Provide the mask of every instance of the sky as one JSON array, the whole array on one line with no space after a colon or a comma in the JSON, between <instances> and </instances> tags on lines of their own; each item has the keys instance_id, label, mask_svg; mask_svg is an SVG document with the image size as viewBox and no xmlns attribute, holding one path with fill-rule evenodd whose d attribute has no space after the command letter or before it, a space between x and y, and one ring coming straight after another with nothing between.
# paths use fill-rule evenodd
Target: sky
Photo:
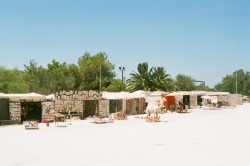
<instances>
[{"instance_id":1,"label":"sky","mask_svg":"<svg viewBox=\"0 0 250 166\"><path fill-rule=\"evenodd\" d=\"M24 70L24 65L29 65L30 60L35 60L39 66L47 67L47 64L52 62L53 59L62 63L72 64L77 64L78 59L86 52L92 55L102 52L106 53L110 63L114 64L117 78L121 78L121 72L118 67L125 67L124 75L127 79L133 71L137 73L137 68L138 64L147 62L150 67L163 67L174 80L178 74L189 76L198 81L204 81L207 86L212 87L221 81L226 75L230 75L235 71L241 69L245 71L250 71L250 0L0 0L0 65L10 69L16 68Z\"/></svg>"}]
</instances>

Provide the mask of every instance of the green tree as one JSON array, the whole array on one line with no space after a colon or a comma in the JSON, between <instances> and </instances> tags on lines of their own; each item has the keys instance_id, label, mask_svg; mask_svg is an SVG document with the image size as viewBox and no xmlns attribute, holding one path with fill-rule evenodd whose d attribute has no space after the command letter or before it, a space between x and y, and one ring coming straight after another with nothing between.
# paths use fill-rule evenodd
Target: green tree
<instances>
[{"instance_id":1,"label":"green tree","mask_svg":"<svg viewBox=\"0 0 250 166\"><path fill-rule=\"evenodd\" d=\"M99 90L100 76L101 71L102 78L101 82L103 87L109 86L115 77L115 73L113 72L114 66L107 61L107 55L101 52L92 56L88 52L78 59L78 66L74 64L59 63L58 61L54 60L47 65L47 69L40 66L33 60L31 60L29 65L25 65L25 79L28 85L30 91L39 93L46 94L54 93L55 90L71 89L76 90Z\"/></svg>"},{"instance_id":2,"label":"green tree","mask_svg":"<svg viewBox=\"0 0 250 166\"><path fill-rule=\"evenodd\" d=\"M122 91L122 80L120 79L114 79L109 86L103 88L104 91L113 92L118 92Z\"/></svg>"},{"instance_id":3,"label":"green tree","mask_svg":"<svg viewBox=\"0 0 250 166\"><path fill-rule=\"evenodd\" d=\"M74 64L71 64L67 67L69 67L69 70L74 78L74 81L73 90L79 90L80 87L82 83L80 71L79 66L78 66Z\"/></svg>"},{"instance_id":4,"label":"green tree","mask_svg":"<svg viewBox=\"0 0 250 166\"><path fill-rule=\"evenodd\" d=\"M109 86L114 79L116 75L114 71L113 71L115 66L108 61L108 58L106 54L102 52L100 52L95 55L91 56L89 53L85 53L82 57L80 57L78 61L79 68L79 72L78 74L79 76L78 80L80 84L78 89L87 90L99 90L100 86L100 74L101 76L101 86L104 88Z\"/></svg>"},{"instance_id":5,"label":"green tree","mask_svg":"<svg viewBox=\"0 0 250 166\"><path fill-rule=\"evenodd\" d=\"M150 75L152 83L154 86L153 85L152 91L170 91L174 90L175 84L174 86L174 82L173 80L169 74L166 74L166 72L164 68L162 67L153 67L152 70L151 77Z\"/></svg>"},{"instance_id":6,"label":"green tree","mask_svg":"<svg viewBox=\"0 0 250 166\"><path fill-rule=\"evenodd\" d=\"M192 77L181 74L178 74L176 77L176 90L179 91L190 91L195 90L195 85L194 81L195 81Z\"/></svg>"},{"instance_id":7,"label":"green tree","mask_svg":"<svg viewBox=\"0 0 250 166\"><path fill-rule=\"evenodd\" d=\"M137 74L134 70L133 73L130 73L130 77L131 75L129 82L129 89L131 89L133 91L139 90L150 91L151 89L152 83L150 79L150 75L151 71L149 71L148 63L139 63L137 67L138 72Z\"/></svg>"},{"instance_id":8,"label":"green tree","mask_svg":"<svg viewBox=\"0 0 250 166\"><path fill-rule=\"evenodd\" d=\"M28 85L29 91L30 92L34 92L43 94L47 94L47 90L45 89L45 85L47 82L47 76L46 69L41 66L37 66L39 65L33 60L31 60L29 66L28 65L24 65L25 69L24 71L25 73L25 80ZM50 79L49 81L51 81Z\"/></svg>"},{"instance_id":9,"label":"green tree","mask_svg":"<svg viewBox=\"0 0 250 166\"><path fill-rule=\"evenodd\" d=\"M26 76L25 74L25 79L29 86L29 91L48 95L49 94L54 93L55 90L72 89L74 86L74 77L68 65L65 63L60 64L60 63L54 60L46 66L48 66L48 68L47 69L37 65L37 63L33 60L31 60L29 66L25 64L25 70Z\"/></svg>"},{"instance_id":10,"label":"green tree","mask_svg":"<svg viewBox=\"0 0 250 166\"><path fill-rule=\"evenodd\" d=\"M0 93L27 93L28 91L28 86L25 82L24 77L24 72L15 68L11 70L4 67L0 67Z\"/></svg>"},{"instance_id":11,"label":"green tree","mask_svg":"<svg viewBox=\"0 0 250 166\"><path fill-rule=\"evenodd\" d=\"M236 93L236 89L237 91L237 93L245 95L250 96L250 73L248 72L246 72L242 69L238 70L236 70L236 71L231 74L233 75L225 75L227 76L223 77L222 82L221 82L216 85L215 86L215 90L218 91L223 91L231 93Z\"/></svg>"},{"instance_id":12,"label":"green tree","mask_svg":"<svg viewBox=\"0 0 250 166\"><path fill-rule=\"evenodd\" d=\"M50 90L48 91L59 90L63 90L74 89L75 82L75 78L73 73L72 70L72 65L67 65L65 62L61 64L58 62L54 60L53 59L52 63L47 65L48 66L47 73L47 81L46 88Z\"/></svg>"},{"instance_id":13,"label":"green tree","mask_svg":"<svg viewBox=\"0 0 250 166\"><path fill-rule=\"evenodd\" d=\"M209 87L204 85L204 83L202 83L200 84L195 86L195 90L200 91L211 91L213 90Z\"/></svg>"},{"instance_id":14,"label":"green tree","mask_svg":"<svg viewBox=\"0 0 250 166\"><path fill-rule=\"evenodd\" d=\"M243 87L243 89L242 94L245 95L250 96L250 78L249 78L244 82ZM249 76L249 73L248 74Z\"/></svg>"},{"instance_id":15,"label":"green tree","mask_svg":"<svg viewBox=\"0 0 250 166\"><path fill-rule=\"evenodd\" d=\"M149 69L148 64L149 63L140 63L137 68L138 72L133 71L133 73L130 73L131 79L130 77L128 89L131 91L141 90L148 91L169 91L173 90L174 86L174 82L171 78L169 74L166 74L165 69L162 67L153 67Z\"/></svg>"},{"instance_id":16,"label":"green tree","mask_svg":"<svg viewBox=\"0 0 250 166\"><path fill-rule=\"evenodd\" d=\"M222 92L226 91L225 92L233 93L237 92L235 91L235 87L236 79L231 75L226 75L223 79L221 83L217 83L219 84L215 85L215 89L218 91L222 91Z\"/></svg>"}]
</instances>

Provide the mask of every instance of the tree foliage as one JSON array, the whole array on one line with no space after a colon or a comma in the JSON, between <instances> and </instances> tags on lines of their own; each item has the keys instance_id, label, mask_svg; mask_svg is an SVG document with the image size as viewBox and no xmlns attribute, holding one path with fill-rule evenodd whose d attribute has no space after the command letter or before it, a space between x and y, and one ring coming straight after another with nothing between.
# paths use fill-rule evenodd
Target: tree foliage
<instances>
[{"instance_id":1,"label":"tree foliage","mask_svg":"<svg viewBox=\"0 0 250 166\"><path fill-rule=\"evenodd\" d=\"M109 86L105 87L103 87L104 92L105 91L112 92L121 92L122 90L122 80L120 79L114 79Z\"/></svg>"},{"instance_id":2,"label":"tree foliage","mask_svg":"<svg viewBox=\"0 0 250 166\"><path fill-rule=\"evenodd\" d=\"M55 89L52 90L53 87L52 86L50 90L50 84L53 84L54 78L52 79L50 79L50 75L48 73L46 69L41 66L37 66L39 65L33 60L31 60L29 65L24 65L25 68L24 73L25 71L25 80L28 85L29 89L29 92L34 92L44 94L48 94L52 92L54 92Z\"/></svg>"},{"instance_id":3,"label":"tree foliage","mask_svg":"<svg viewBox=\"0 0 250 166\"><path fill-rule=\"evenodd\" d=\"M24 72L17 69L13 69L11 70L7 69L4 67L0 67L0 93L27 93L28 91L28 87L26 83L25 84L24 76Z\"/></svg>"},{"instance_id":4,"label":"tree foliage","mask_svg":"<svg viewBox=\"0 0 250 166\"><path fill-rule=\"evenodd\" d=\"M152 81L153 86L154 84L154 89L152 90L157 91L171 91L173 90L175 86L174 85L174 81L169 74L168 75L163 67L154 67L153 66L151 75L150 77Z\"/></svg>"},{"instance_id":5,"label":"tree foliage","mask_svg":"<svg viewBox=\"0 0 250 166\"><path fill-rule=\"evenodd\" d=\"M223 78L221 82L216 85L215 86L215 90L219 91L223 91L232 93L236 93L236 89L237 91L237 93L245 95L250 96L250 74L249 72L245 72L243 69L239 69L232 73L232 75L227 75L224 77Z\"/></svg>"},{"instance_id":6,"label":"tree foliage","mask_svg":"<svg viewBox=\"0 0 250 166\"><path fill-rule=\"evenodd\" d=\"M77 64L73 64L61 63L53 59L54 60L45 67L40 66L32 59L28 65L24 65L25 69L22 71L15 68L10 70L0 66L0 93L24 93L33 92L40 93L45 95L53 93L56 90L99 90L101 85L103 90L113 92L118 92L123 90L122 85L123 85L121 79L115 79L116 75L114 71L115 66L108 61L108 57L105 52L100 52L94 55L86 52L78 60ZM174 81L169 74L168 75L163 67L149 67L148 63L139 63L137 67L137 72L133 71L130 74L130 79L125 80L125 91L133 92L137 90L152 91L183 91L202 90L209 91L213 90L217 91L223 91L233 93L237 93L250 96L250 73L241 69L234 72L230 75L223 77L222 81L215 86L214 89L211 89L203 84L195 85L195 81L192 77L181 74L177 75Z\"/></svg>"},{"instance_id":7,"label":"tree foliage","mask_svg":"<svg viewBox=\"0 0 250 166\"><path fill-rule=\"evenodd\" d=\"M101 79L101 87L105 87L109 86L114 79L116 75L113 71L115 66L108 61L108 58L106 54L102 52L101 52L97 54L93 56L92 57L89 53L85 53L78 61L79 71L79 77L78 79L82 82L78 85L80 85L78 89L91 90L99 90L100 86L100 77Z\"/></svg>"},{"instance_id":8,"label":"tree foliage","mask_svg":"<svg viewBox=\"0 0 250 166\"><path fill-rule=\"evenodd\" d=\"M132 91L140 90L149 91L169 91L173 90L174 86L174 82L171 78L169 74L166 74L165 69L162 67L153 67L149 69L148 64L149 63L140 63L137 68L138 72L133 71L133 73L130 73L131 78L130 78L128 87L127 88Z\"/></svg>"},{"instance_id":9,"label":"tree foliage","mask_svg":"<svg viewBox=\"0 0 250 166\"><path fill-rule=\"evenodd\" d=\"M75 84L74 85L75 80L74 76L71 70L72 66L73 65L67 65L65 62L61 64L55 60L53 60L52 63L47 65L47 78L48 84L46 84L48 89L53 90L61 90L65 89L70 90L68 89L73 89Z\"/></svg>"},{"instance_id":10,"label":"tree foliage","mask_svg":"<svg viewBox=\"0 0 250 166\"><path fill-rule=\"evenodd\" d=\"M192 77L181 74L178 74L176 77L176 81L175 86L176 84L176 90L179 91L190 91L195 90L195 85L194 81L195 81Z\"/></svg>"},{"instance_id":11,"label":"tree foliage","mask_svg":"<svg viewBox=\"0 0 250 166\"><path fill-rule=\"evenodd\" d=\"M106 87L110 85L113 80L116 74L113 72L114 66L107 61L107 55L101 52L92 56L88 52L78 59L78 65L72 64L67 65L66 63L60 63L56 60L52 60L52 63L47 64L47 68L42 68L44 67L38 65L34 60L31 60L29 65L25 65L25 79L28 85L30 91L39 93L44 94L49 94L54 93L55 90L99 90L100 80L100 74L102 75L101 80L102 86Z\"/></svg>"},{"instance_id":12,"label":"tree foliage","mask_svg":"<svg viewBox=\"0 0 250 166\"><path fill-rule=\"evenodd\" d=\"M213 90L209 87L205 85L203 84L205 83L201 83L201 84L195 86L195 90L200 91L211 91Z\"/></svg>"},{"instance_id":13,"label":"tree foliage","mask_svg":"<svg viewBox=\"0 0 250 166\"><path fill-rule=\"evenodd\" d=\"M133 73L130 73L130 83L129 88L134 91L139 90L150 91L152 86L152 83L150 79L151 70L149 71L148 63L139 63L137 67L138 72L137 74L134 70Z\"/></svg>"}]
</instances>

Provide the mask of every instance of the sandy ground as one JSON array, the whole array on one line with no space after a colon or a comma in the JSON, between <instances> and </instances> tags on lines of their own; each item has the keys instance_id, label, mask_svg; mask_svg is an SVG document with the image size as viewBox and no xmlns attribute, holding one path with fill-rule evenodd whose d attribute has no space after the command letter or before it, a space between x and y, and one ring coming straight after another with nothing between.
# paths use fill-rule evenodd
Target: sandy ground
<instances>
[{"instance_id":1,"label":"sandy ground","mask_svg":"<svg viewBox=\"0 0 250 166\"><path fill-rule=\"evenodd\" d=\"M236 107L235 109L211 110L193 110L189 113L168 113L160 115L162 122L154 123L148 123L143 119L137 119L130 115L128 120L121 120L106 124L98 124L90 123L89 120L75 121L67 124L67 127L57 127L52 122L48 128L45 124L40 124L40 130L25 130L23 125L0 127L0 147L1 151L0 158L0 166L22 166L51 165L56 166L60 165L81 166L150 166L154 165L159 166L250 166L250 104L245 104Z\"/></svg>"}]
</instances>

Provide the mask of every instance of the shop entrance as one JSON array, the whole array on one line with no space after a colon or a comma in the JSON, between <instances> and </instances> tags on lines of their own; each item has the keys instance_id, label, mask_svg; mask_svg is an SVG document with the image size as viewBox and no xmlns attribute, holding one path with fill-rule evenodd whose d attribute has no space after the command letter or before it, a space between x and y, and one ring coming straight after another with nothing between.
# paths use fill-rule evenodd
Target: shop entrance
<instances>
[{"instance_id":1,"label":"shop entrance","mask_svg":"<svg viewBox=\"0 0 250 166\"><path fill-rule=\"evenodd\" d=\"M199 95L197 97L197 104L198 106L202 106L202 98L201 97L203 96Z\"/></svg>"},{"instance_id":2,"label":"shop entrance","mask_svg":"<svg viewBox=\"0 0 250 166\"><path fill-rule=\"evenodd\" d=\"M122 111L122 100L109 100L110 110L109 109L110 113L115 113L119 111Z\"/></svg>"},{"instance_id":3,"label":"shop entrance","mask_svg":"<svg viewBox=\"0 0 250 166\"><path fill-rule=\"evenodd\" d=\"M124 113L129 114L131 115L132 114L133 104L133 99L130 99L126 100L126 112Z\"/></svg>"},{"instance_id":4,"label":"shop entrance","mask_svg":"<svg viewBox=\"0 0 250 166\"><path fill-rule=\"evenodd\" d=\"M98 115L98 100L84 100L83 102L84 106L83 104L84 112L84 116L85 118L90 116L92 117L94 115Z\"/></svg>"},{"instance_id":5,"label":"shop entrance","mask_svg":"<svg viewBox=\"0 0 250 166\"><path fill-rule=\"evenodd\" d=\"M42 116L42 109L41 102L21 102L21 122L29 120L36 120L37 122L41 122Z\"/></svg>"},{"instance_id":6,"label":"shop entrance","mask_svg":"<svg viewBox=\"0 0 250 166\"><path fill-rule=\"evenodd\" d=\"M188 95L183 95L183 103L184 109L186 109L190 108L190 96ZM187 106L188 106L188 108L184 108Z\"/></svg>"},{"instance_id":7,"label":"shop entrance","mask_svg":"<svg viewBox=\"0 0 250 166\"><path fill-rule=\"evenodd\" d=\"M9 111L9 100L7 99L0 99L0 120L10 120Z\"/></svg>"}]
</instances>

